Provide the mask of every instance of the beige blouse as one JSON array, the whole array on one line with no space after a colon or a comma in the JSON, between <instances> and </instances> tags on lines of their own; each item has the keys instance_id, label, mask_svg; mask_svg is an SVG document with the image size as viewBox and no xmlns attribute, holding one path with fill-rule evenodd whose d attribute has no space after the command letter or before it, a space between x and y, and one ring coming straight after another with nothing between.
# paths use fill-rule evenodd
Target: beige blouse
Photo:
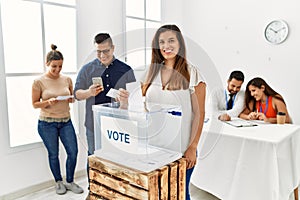
<instances>
[{"instance_id":1,"label":"beige blouse","mask_svg":"<svg viewBox=\"0 0 300 200\"><path fill-rule=\"evenodd\" d=\"M57 79L52 79L48 77L44 74L44 75L34 80L33 87L35 90L40 91L40 97L43 101L47 100L51 98L55 98L58 96L62 96L69 95L71 94L70 87L72 87L72 82L71 78L64 75L59 75L61 76ZM41 109L40 114L40 118L66 118L70 117L70 109L68 101L63 100L53 105Z\"/></svg>"}]
</instances>

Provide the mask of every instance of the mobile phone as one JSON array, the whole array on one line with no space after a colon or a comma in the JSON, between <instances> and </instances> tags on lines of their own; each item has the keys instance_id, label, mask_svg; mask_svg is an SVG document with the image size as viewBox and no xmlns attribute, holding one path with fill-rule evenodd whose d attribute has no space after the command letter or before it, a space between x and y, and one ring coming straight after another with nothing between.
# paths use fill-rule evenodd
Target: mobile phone
<instances>
[{"instance_id":1,"label":"mobile phone","mask_svg":"<svg viewBox=\"0 0 300 200\"><path fill-rule=\"evenodd\" d=\"M100 77L93 77L92 80L93 84L98 84L102 86L103 86L102 78Z\"/></svg>"}]
</instances>

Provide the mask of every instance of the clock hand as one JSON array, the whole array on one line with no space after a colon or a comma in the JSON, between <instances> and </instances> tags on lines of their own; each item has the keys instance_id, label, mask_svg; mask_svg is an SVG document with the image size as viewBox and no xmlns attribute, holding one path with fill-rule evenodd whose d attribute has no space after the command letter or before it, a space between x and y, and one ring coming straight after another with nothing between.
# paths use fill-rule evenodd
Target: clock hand
<instances>
[{"instance_id":1,"label":"clock hand","mask_svg":"<svg viewBox=\"0 0 300 200\"><path fill-rule=\"evenodd\" d=\"M270 31L271 30L276 33L279 32L275 30L270 27Z\"/></svg>"},{"instance_id":2,"label":"clock hand","mask_svg":"<svg viewBox=\"0 0 300 200\"><path fill-rule=\"evenodd\" d=\"M283 29L287 28L285 27L283 27L279 29L276 31L276 33L282 30Z\"/></svg>"}]
</instances>

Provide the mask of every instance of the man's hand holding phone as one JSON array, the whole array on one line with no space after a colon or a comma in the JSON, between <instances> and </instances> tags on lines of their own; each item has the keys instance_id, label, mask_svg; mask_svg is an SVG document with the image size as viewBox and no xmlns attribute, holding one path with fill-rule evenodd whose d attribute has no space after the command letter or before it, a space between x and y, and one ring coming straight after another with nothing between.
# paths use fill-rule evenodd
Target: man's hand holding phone
<instances>
[{"instance_id":1,"label":"man's hand holding phone","mask_svg":"<svg viewBox=\"0 0 300 200\"><path fill-rule=\"evenodd\" d=\"M104 90L102 79L101 77L93 77L92 80L93 83L89 88L91 92L91 96L96 96L101 92Z\"/></svg>"},{"instance_id":2,"label":"man's hand holding phone","mask_svg":"<svg viewBox=\"0 0 300 200\"><path fill-rule=\"evenodd\" d=\"M96 85L103 86L103 82L101 77L93 77L92 80L93 84Z\"/></svg>"}]
</instances>

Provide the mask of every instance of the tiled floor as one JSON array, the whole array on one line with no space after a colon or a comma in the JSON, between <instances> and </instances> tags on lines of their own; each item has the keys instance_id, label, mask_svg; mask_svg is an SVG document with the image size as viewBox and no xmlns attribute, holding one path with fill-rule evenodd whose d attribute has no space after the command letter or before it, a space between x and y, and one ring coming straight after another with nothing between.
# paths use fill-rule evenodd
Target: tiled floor
<instances>
[{"instance_id":1,"label":"tiled floor","mask_svg":"<svg viewBox=\"0 0 300 200\"><path fill-rule=\"evenodd\" d=\"M85 192L82 194L75 194L70 191L63 195L57 195L55 192L54 186L31 194L25 196L17 199L18 200L85 200L86 197L88 192L87 189L87 178L85 177L80 177L75 180L80 186L84 188ZM190 188L192 200L217 200L219 199L215 197L204 191L203 191L192 185L191 186Z\"/></svg>"},{"instance_id":2,"label":"tiled floor","mask_svg":"<svg viewBox=\"0 0 300 200\"><path fill-rule=\"evenodd\" d=\"M85 190L83 194L75 194L70 191L63 195L57 195L55 192L54 186L25 196L20 198L15 199L18 200L85 200L86 197L88 193L87 186L88 185L87 178L84 176L81 177L76 179L75 181ZM204 191L199 189L191 184L190 189L191 196L192 200L219 200L219 199L212 195ZM295 195L291 194L289 200L294 200L294 196Z\"/></svg>"},{"instance_id":3,"label":"tiled floor","mask_svg":"<svg viewBox=\"0 0 300 200\"><path fill-rule=\"evenodd\" d=\"M219 200L218 198L214 196L209 193L198 188L191 184L190 187L190 192L192 200Z\"/></svg>"},{"instance_id":4,"label":"tiled floor","mask_svg":"<svg viewBox=\"0 0 300 200\"><path fill-rule=\"evenodd\" d=\"M67 191L67 193L63 195L57 195L55 192L55 188L54 186L37 192L30 194L27 195L20 198L15 199L18 200L85 200L86 197L88 193L87 187L88 181L87 183L87 179L85 176L78 178L74 181L84 189L84 193L80 194L74 194L73 192L69 191Z\"/></svg>"}]
</instances>

